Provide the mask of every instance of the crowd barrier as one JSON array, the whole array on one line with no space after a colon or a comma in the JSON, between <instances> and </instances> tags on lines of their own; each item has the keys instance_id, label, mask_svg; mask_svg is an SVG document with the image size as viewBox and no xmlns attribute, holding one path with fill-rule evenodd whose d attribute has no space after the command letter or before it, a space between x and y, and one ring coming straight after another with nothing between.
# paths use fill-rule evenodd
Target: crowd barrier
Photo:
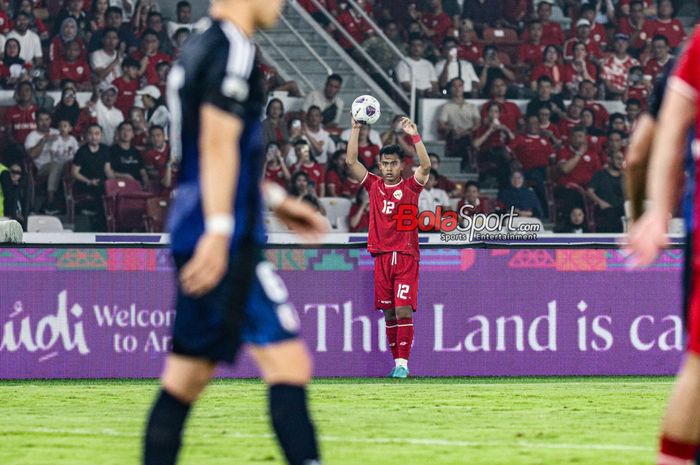
<instances>
[{"instance_id":1,"label":"crowd barrier","mask_svg":"<svg viewBox=\"0 0 700 465\"><path fill-rule=\"evenodd\" d=\"M648 269L629 271L623 253L615 247L597 247L561 245L490 247L425 247L422 252L415 342L411 359L411 373L419 376L609 375L671 375L678 369L684 345L680 282L683 254L680 246L666 250ZM167 247L158 244L126 246L92 244L55 246L46 244L0 249L0 378L70 378L157 377L170 344L170 326L173 320L173 270ZM361 244L306 247L276 245L265 252L285 281L304 336L315 358L315 376L384 376L391 365L380 312L373 310L373 260ZM258 373L245 355L237 366L220 370L221 377L253 377Z\"/></svg>"}]
</instances>

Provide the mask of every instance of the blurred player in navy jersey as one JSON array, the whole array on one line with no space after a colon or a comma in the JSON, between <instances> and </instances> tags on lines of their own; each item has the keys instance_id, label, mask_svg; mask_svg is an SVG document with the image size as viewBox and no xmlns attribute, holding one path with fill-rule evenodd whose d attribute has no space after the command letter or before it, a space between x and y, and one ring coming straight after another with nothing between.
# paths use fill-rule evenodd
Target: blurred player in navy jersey
<instances>
[{"instance_id":1,"label":"blurred player in navy jersey","mask_svg":"<svg viewBox=\"0 0 700 465\"><path fill-rule=\"evenodd\" d=\"M169 216L172 250L178 273L178 286L172 351L167 358L161 380L161 389L149 416L145 436L143 464L173 465L177 459L184 424L191 407L208 383L218 362L233 363L243 342L251 345L251 352L269 389L269 410L273 428L289 465L314 465L320 463L314 428L308 413L305 386L311 377L311 361L305 346L297 336L298 320L282 281L262 255L265 236L262 217L263 201L260 184L264 162L260 117L265 100L262 78L255 61L255 49L250 39L257 28L271 26L277 21L283 0L213 0L208 28L188 41L168 78L168 102L172 113L171 140L175 158L181 158L180 184ZM302 203L289 198L279 186L267 184L263 187L266 204L290 227L311 238L318 237L326 229L323 219Z\"/></svg>"},{"instance_id":2,"label":"blurred player in navy jersey","mask_svg":"<svg viewBox=\"0 0 700 465\"><path fill-rule=\"evenodd\" d=\"M630 250L635 253L634 260L637 264L644 265L651 263L660 249L668 244L667 233L668 221L674 211L684 176L683 148L688 144L687 137L688 131L695 122L695 133L698 134L698 112L700 85L700 29L696 29L669 80L654 132L650 132L653 138L648 177L648 195L651 205L630 230ZM697 197L700 191L694 187L691 217L686 219L691 227L687 238L686 283L686 302L687 322L689 329L688 352L680 371L664 417L657 465L679 465L690 464L696 458L700 441L700 288L698 284L700 272L696 263L700 236L694 232L700 213ZM697 177L698 150L700 146L696 138L690 142L694 168L690 171ZM695 177L693 185L698 185Z\"/></svg>"},{"instance_id":3,"label":"blurred player in navy jersey","mask_svg":"<svg viewBox=\"0 0 700 465\"><path fill-rule=\"evenodd\" d=\"M413 317L417 303L419 264L418 230L398 231L396 216L404 206L414 206L417 212L418 198L428 179L431 167L430 159L415 124L405 116L400 123L404 132L411 137L419 159L419 164L414 175L407 179L401 177L403 166L403 150L397 145L386 145L380 151L379 165L381 176L370 173L358 160L358 148L359 132L362 125L353 119L351 133L348 142L346 162L351 177L362 184L369 192L370 206L368 249L375 261L374 277L375 283L375 308L384 312L387 341L390 347L395 364L388 377L405 378L409 375L408 364L414 334Z\"/></svg>"}]
</instances>

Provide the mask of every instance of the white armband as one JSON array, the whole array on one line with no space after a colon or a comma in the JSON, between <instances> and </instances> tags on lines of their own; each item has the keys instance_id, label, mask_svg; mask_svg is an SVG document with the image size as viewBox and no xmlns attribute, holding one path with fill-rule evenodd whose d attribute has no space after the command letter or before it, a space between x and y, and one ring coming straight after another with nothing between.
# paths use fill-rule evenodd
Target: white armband
<instances>
[{"instance_id":1,"label":"white armband","mask_svg":"<svg viewBox=\"0 0 700 465\"><path fill-rule=\"evenodd\" d=\"M207 216L205 220L205 231L208 233L217 234L229 237L233 234L235 227L235 221L233 216L228 214L212 214L214 215Z\"/></svg>"},{"instance_id":2,"label":"white armband","mask_svg":"<svg viewBox=\"0 0 700 465\"><path fill-rule=\"evenodd\" d=\"M287 193L283 188L276 184L272 183L268 183L265 187L266 187L263 192L266 205L273 211L277 209L287 197Z\"/></svg>"}]
</instances>

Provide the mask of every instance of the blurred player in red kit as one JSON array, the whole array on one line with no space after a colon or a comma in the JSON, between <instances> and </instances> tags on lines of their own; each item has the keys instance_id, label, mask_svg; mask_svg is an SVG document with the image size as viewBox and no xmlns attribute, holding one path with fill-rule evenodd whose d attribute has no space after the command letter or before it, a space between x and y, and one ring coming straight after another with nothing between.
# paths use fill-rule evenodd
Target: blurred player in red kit
<instances>
[{"instance_id":1,"label":"blurred player in red kit","mask_svg":"<svg viewBox=\"0 0 700 465\"><path fill-rule=\"evenodd\" d=\"M652 262L659 250L668 244L667 233L668 221L675 209L684 177L683 166L683 156L688 131L695 122L696 138L691 145L695 162L696 186L698 169L698 144L697 138L700 122L697 117L700 103L700 29L696 29L669 80L654 133L647 180L650 207L630 229L629 248L634 254L635 264L646 265ZM682 465L694 463L700 441L700 270L698 266L699 235L696 231L687 238L693 258L688 261L689 287L687 294L688 326L689 332L687 353L669 401L663 423L657 465ZM700 216L698 205L700 191L696 187L693 201L694 205L692 223L696 225Z\"/></svg>"},{"instance_id":2,"label":"blurred player in red kit","mask_svg":"<svg viewBox=\"0 0 700 465\"><path fill-rule=\"evenodd\" d=\"M346 163L349 167L350 176L360 182L368 190L370 197L370 211L368 249L375 259L375 308L384 312L387 339L396 365L388 376L395 378L405 378L409 375L408 360L413 340L413 313L416 309L418 280L419 258L418 230L398 231L395 216L402 205L412 205L417 207L419 195L428 179L431 165L427 151L418 133L416 126L410 119L403 117L400 124L404 132L411 137L421 164L408 180L401 177L403 167L403 150L397 145L388 145L381 148L379 163L381 177L371 173L358 161L358 142L361 125L353 119L351 135L348 142Z\"/></svg>"}]
</instances>

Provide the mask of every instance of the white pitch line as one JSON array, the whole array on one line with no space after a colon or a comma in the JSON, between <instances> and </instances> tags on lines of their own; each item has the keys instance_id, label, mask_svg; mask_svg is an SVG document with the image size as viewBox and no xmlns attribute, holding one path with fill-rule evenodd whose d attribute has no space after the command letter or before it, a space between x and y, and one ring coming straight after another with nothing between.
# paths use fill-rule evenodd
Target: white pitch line
<instances>
[{"instance_id":1,"label":"white pitch line","mask_svg":"<svg viewBox=\"0 0 700 465\"><path fill-rule=\"evenodd\" d=\"M469 441L411 438L365 438L324 435L319 436L320 442L336 442L362 444L395 444L471 448L485 448L483 447L539 449L574 450L589 450L643 452L652 452L656 449L650 447L620 444L577 444L536 442L516 440L512 442L502 441ZM111 429L90 430L84 429L57 429L40 427L18 430L10 430L3 433L52 433L93 436L98 435L121 437L142 437L137 433L122 432ZM225 436L243 439L275 439L273 434L254 434L233 432L224 434ZM210 434L203 437L212 437Z\"/></svg>"}]
</instances>

